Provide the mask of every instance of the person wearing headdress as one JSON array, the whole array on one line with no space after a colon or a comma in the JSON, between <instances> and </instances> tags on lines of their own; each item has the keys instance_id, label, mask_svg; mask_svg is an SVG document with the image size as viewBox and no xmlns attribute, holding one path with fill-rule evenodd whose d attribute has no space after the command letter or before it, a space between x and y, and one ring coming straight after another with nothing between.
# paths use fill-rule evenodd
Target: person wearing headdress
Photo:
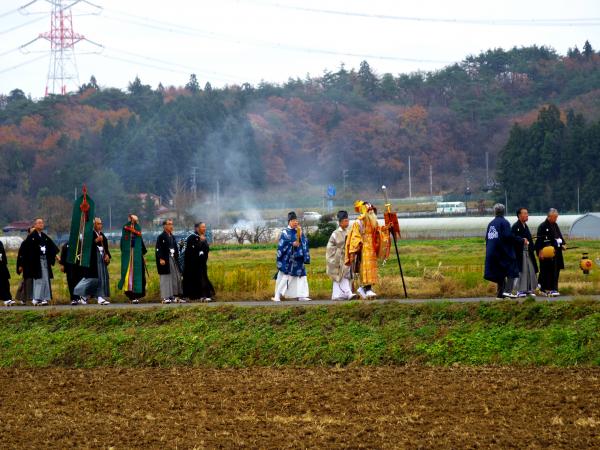
<instances>
[{"instance_id":1,"label":"person wearing headdress","mask_svg":"<svg viewBox=\"0 0 600 450\"><path fill-rule=\"evenodd\" d=\"M89 297L95 297L99 305L109 305L110 292L108 266L110 262L111 256L108 246L108 240L102 231L103 225L101 218L97 217L93 221L93 234L92 238L89 242L90 249L90 266L81 268L83 277L74 290L74 294L80 297L80 302L86 304Z\"/></svg>"},{"instance_id":2,"label":"person wearing headdress","mask_svg":"<svg viewBox=\"0 0 600 450\"><path fill-rule=\"evenodd\" d=\"M296 299L299 301L309 301L309 289L306 272L305 265L310 263L310 257L308 241L300 226L295 211L288 212L288 226L281 233L278 243L276 262L278 271L276 278L275 293L272 301L280 302L282 297L289 299Z\"/></svg>"},{"instance_id":3,"label":"person wearing headdress","mask_svg":"<svg viewBox=\"0 0 600 450\"><path fill-rule=\"evenodd\" d=\"M3 301L5 306L13 306L16 302L12 298L10 290L10 274L8 268L6 253L2 241L0 241L0 300Z\"/></svg>"},{"instance_id":4,"label":"person wearing headdress","mask_svg":"<svg viewBox=\"0 0 600 450\"><path fill-rule=\"evenodd\" d=\"M522 245L528 245L529 241L525 238L518 237L513 234L510 224L505 218L505 206L499 203L494 205L494 211L495 217L488 225L486 231L486 253L485 260L484 279L496 283L497 287L496 294L496 299L513 298L517 296L512 294L512 286L507 286L507 277L510 283L518 278L519 272L514 248L517 243L521 242Z\"/></svg>"},{"instance_id":5,"label":"person wearing headdress","mask_svg":"<svg viewBox=\"0 0 600 450\"><path fill-rule=\"evenodd\" d=\"M206 225L203 221L195 224L195 232L187 238L186 243L184 257L183 286L184 297L194 300L199 299L204 302L212 302L215 295L215 290L208 276L207 264L210 248L206 234Z\"/></svg>"},{"instance_id":6,"label":"person wearing headdress","mask_svg":"<svg viewBox=\"0 0 600 450\"><path fill-rule=\"evenodd\" d=\"M332 297L333 300L348 300L357 296L352 291L350 267L345 264L345 246L348 233L349 219L347 211L338 211L337 216L339 226L331 235L327 244L326 253L326 261L327 263L326 272L333 282Z\"/></svg>"},{"instance_id":7,"label":"person wearing headdress","mask_svg":"<svg viewBox=\"0 0 600 450\"><path fill-rule=\"evenodd\" d=\"M163 223L163 232L158 236L155 247L156 255L156 264L160 282L160 292L163 303L168 303L181 301L181 297L183 293L180 267L179 266L179 249L175 238L173 235L173 219L166 219Z\"/></svg>"},{"instance_id":8,"label":"person wearing headdress","mask_svg":"<svg viewBox=\"0 0 600 450\"><path fill-rule=\"evenodd\" d=\"M539 283L542 294L553 297L560 295L558 288L558 284L560 272L565 267L564 264L563 252L566 248L566 243L557 222L558 216L558 212L555 208L551 208L548 212L546 220L540 224L537 230L537 235L535 247L538 254L540 264Z\"/></svg>"},{"instance_id":9,"label":"person wearing headdress","mask_svg":"<svg viewBox=\"0 0 600 450\"><path fill-rule=\"evenodd\" d=\"M34 222L34 230L27 237L23 243L21 259L17 262L22 265L18 267L18 272L23 273L24 279L33 278L32 304L36 306L40 305L47 306L52 298L51 281L53 277L52 267L58 258L59 249L50 237L43 232L44 228L44 220L38 217Z\"/></svg>"},{"instance_id":10,"label":"person wearing headdress","mask_svg":"<svg viewBox=\"0 0 600 450\"><path fill-rule=\"evenodd\" d=\"M356 211L359 215L353 224L346 240L345 257L345 264L350 267L354 277L358 276L360 283L357 293L362 299L373 299L377 296L372 287L379 281L377 261L380 257L385 258L389 249L385 243L389 246L389 229L385 226L380 226L377 219L376 209L372 204L358 199L354 205Z\"/></svg>"},{"instance_id":11,"label":"person wearing headdress","mask_svg":"<svg viewBox=\"0 0 600 450\"><path fill-rule=\"evenodd\" d=\"M146 292L146 266L144 256L147 252L142 236L142 229L139 223L138 217L133 214L129 214L129 221L122 227L122 234L120 242L121 254L121 278L118 284L118 288L124 290L125 295L135 304L139 303L139 299L144 297Z\"/></svg>"}]
</instances>

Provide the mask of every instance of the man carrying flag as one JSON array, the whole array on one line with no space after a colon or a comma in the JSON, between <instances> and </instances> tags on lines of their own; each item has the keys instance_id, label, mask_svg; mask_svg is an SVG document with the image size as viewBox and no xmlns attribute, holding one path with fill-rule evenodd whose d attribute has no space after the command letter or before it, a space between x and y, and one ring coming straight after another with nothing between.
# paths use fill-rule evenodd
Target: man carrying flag
<instances>
[{"instance_id":1,"label":"man carrying flag","mask_svg":"<svg viewBox=\"0 0 600 450\"><path fill-rule=\"evenodd\" d=\"M70 290L73 283L71 305L83 304L87 304L87 297L95 290L96 284L92 280L86 279L90 266L95 266L96 260L92 260L92 247L94 236L93 225L93 221L95 210L95 203L88 194L85 184L82 190L82 195L77 198L73 205L73 209L69 240L64 249L67 254L66 262L62 257L61 262L67 275Z\"/></svg>"},{"instance_id":2,"label":"man carrying flag","mask_svg":"<svg viewBox=\"0 0 600 450\"><path fill-rule=\"evenodd\" d=\"M89 297L96 297L99 305L106 305L110 304L108 297L110 297L108 266L111 256L108 246L108 240L102 231L103 227L102 219L96 217L93 221L93 238L89 244L91 248L91 259L89 267L82 269L83 275L83 279L79 282L74 291L75 295L81 296L81 302L86 303Z\"/></svg>"},{"instance_id":3,"label":"man carrying flag","mask_svg":"<svg viewBox=\"0 0 600 450\"><path fill-rule=\"evenodd\" d=\"M123 226L120 244L121 252L121 278L118 284L118 288L124 290L126 296L135 304L139 303L139 299L145 297L146 279L146 268L144 256L147 252L145 245L142 238L142 229L138 222L138 217L130 213L128 222Z\"/></svg>"}]
</instances>

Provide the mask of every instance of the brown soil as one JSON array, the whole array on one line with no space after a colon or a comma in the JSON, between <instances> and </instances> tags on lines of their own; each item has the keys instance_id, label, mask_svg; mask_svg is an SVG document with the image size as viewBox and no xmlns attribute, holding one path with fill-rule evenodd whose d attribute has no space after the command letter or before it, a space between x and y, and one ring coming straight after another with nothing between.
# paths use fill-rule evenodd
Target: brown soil
<instances>
[{"instance_id":1,"label":"brown soil","mask_svg":"<svg viewBox=\"0 0 600 450\"><path fill-rule=\"evenodd\" d=\"M600 369L510 368L462 368L400 367L396 368L308 369L253 369L231 370L189 369L90 369L0 370L0 440L2 448L240 448L491 448L600 448Z\"/></svg>"}]
</instances>

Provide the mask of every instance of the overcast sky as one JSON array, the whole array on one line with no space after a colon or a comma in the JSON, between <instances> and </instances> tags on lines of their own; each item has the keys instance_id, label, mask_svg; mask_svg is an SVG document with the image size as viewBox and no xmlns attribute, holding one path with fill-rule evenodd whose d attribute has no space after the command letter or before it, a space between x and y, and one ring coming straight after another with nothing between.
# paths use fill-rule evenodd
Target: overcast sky
<instances>
[{"instance_id":1,"label":"overcast sky","mask_svg":"<svg viewBox=\"0 0 600 450\"><path fill-rule=\"evenodd\" d=\"M89 0L104 10L81 3L72 8L74 30L104 48L83 41L75 46L80 83L87 82L93 73L100 85L123 88L138 75L144 83L182 86L188 81L190 73L196 73L202 86L208 80L215 86L248 82L255 84L263 80L281 83L291 77L319 76L325 70L336 70L342 62L348 68L357 67L364 58L378 74L433 70L489 48L537 45L551 46L562 54L575 45L581 48L587 38L595 48L600 48L600 0L514 0L492 1L421 0L409 2L397 0L163 0ZM37 99L44 94L50 59L50 43L42 39L27 47L28 54L16 49L50 29L50 1L40 0L27 8L28 15L14 11L31 0L0 0L0 94L19 88Z\"/></svg>"}]
</instances>

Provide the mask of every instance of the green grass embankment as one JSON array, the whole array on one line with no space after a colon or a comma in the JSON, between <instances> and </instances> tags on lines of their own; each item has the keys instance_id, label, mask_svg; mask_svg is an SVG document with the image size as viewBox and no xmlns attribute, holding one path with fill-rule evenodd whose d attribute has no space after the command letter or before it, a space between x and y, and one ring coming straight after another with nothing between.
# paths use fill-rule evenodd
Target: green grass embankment
<instances>
[{"instance_id":1,"label":"green grass embankment","mask_svg":"<svg viewBox=\"0 0 600 450\"><path fill-rule=\"evenodd\" d=\"M512 303L460 304L436 303L417 305L383 304L346 304L324 307L261 308L222 307L160 308L147 310L65 311L17 311L0 313L0 367L90 367L199 366L206 367L390 365L417 364L517 365L600 366L600 302L587 300L570 302L544 303Z\"/></svg>"}]
</instances>

